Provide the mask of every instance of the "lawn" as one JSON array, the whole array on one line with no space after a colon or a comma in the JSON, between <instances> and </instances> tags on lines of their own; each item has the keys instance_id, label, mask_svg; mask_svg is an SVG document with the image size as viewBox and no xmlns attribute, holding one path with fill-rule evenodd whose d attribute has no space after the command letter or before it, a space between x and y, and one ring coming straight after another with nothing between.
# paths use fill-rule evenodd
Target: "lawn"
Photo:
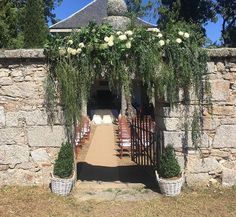
<instances>
[{"instance_id":1,"label":"lawn","mask_svg":"<svg viewBox=\"0 0 236 217\"><path fill-rule=\"evenodd\" d=\"M100 202L90 201L82 202L76 201L73 196L66 197L66 198L53 195L46 189L35 187L2 187L0 190L0 216L5 217L11 216L18 217L38 216L42 217L51 216L59 216L100 217L98 216L107 217L152 217L161 216L169 217L176 216L186 216L190 217L199 216L208 216L212 217L217 216L236 216L236 188L228 189L213 189L197 190L185 189L180 196L173 198L161 196L153 200L147 201L130 202L124 201L114 201Z\"/></svg>"}]
</instances>

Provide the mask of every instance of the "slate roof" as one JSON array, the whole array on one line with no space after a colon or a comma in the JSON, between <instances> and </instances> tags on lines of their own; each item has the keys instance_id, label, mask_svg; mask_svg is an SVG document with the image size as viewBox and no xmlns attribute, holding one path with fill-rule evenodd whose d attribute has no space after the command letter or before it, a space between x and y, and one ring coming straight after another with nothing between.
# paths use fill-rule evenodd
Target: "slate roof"
<instances>
[{"instance_id":1,"label":"slate roof","mask_svg":"<svg viewBox=\"0 0 236 217\"><path fill-rule=\"evenodd\" d=\"M107 0L93 0L93 1L81 9L70 16L66 18L51 26L50 25L50 29L54 30L59 29L73 29L75 28L87 26L90 22L94 22L101 25L103 17L107 17ZM139 24L148 27L153 27L156 26L151 24L147 22L146 22L139 18L137 20L138 25Z\"/></svg>"}]
</instances>

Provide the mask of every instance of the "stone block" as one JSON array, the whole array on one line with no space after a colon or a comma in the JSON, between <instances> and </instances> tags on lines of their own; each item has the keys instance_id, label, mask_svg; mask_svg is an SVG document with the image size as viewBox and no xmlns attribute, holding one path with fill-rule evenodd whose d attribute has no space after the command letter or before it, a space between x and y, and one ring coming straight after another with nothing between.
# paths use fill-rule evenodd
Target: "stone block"
<instances>
[{"instance_id":1,"label":"stone block","mask_svg":"<svg viewBox=\"0 0 236 217\"><path fill-rule=\"evenodd\" d=\"M18 128L3 128L5 129L0 129L0 146L3 145L25 145L26 143L25 139L26 140L24 131L22 129Z\"/></svg>"},{"instance_id":2,"label":"stone block","mask_svg":"<svg viewBox=\"0 0 236 217\"><path fill-rule=\"evenodd\" d=\"M194 112L194 106L191 105L187 107L182 105L183 104L180 104L176 107L172 108L168 107L158 108L157 109L158 116L162 117L175 118L181 118L186 114L188 114L189 117L193 116Z\"/></svg>"},{"instance_id":3,"label":"stone block","mask_svg":"<svg viewBox=\"0 0 236 217\"><path fill-rule=\"evenodd\" d=\"M234 169L230 169L225 167L223 168L222 177L222 185L225 187L231 187L236 185L236 168Z\"/></svg>"},{"instance_id":4,"label":"stone block","mask_svg":"<svg viewBox=\"0 0 236 217\"><path fill-rule=\"evenodd\" d=\"M216 157L218 159L222 159L222 158L226 159L229 158L230 154L230 152L218 149L212 149L211 152L211 156Z\"/></svg>"},{"instance_id":5,"label":"stone block","mask_svg":"<svg viewBox=\"0 0 236 217\"><path fill-rule=\"evenodd\" d=\"M23 82L15 84L14 84L10 86L3 86L0 90L0 94L3 95L15 98L28 98L33 99L37 98L38 95L37 90L38 89L35 83L29 82Z\"/></svg>"},{"instance_id":6,"label":"stone block","mask_svg":"<svg viewBox=\"0 0 236 217\"><path fill-rule=\"evenodd\" d=\"M9 165L0 164L0 171L5 171L9 169Z\"/></svg>"},{"instance_id":7,"label":"stone block","mask_svg":"<svg viewBox=\"0 0 236 217\"><path fill-rule=\"evenodd\" d=\"M66 136L65 131L63 126L56 126L52 127L48 126L42 127L44 126L39 126L37 127L31 127L27 129L28 135L28 141L30 146L33 147L60 147L62 142L64 142L66 138Z\"/></svg>"},{"instance_id":8,"label":"stone block","mask_svg":"<svg viewBox=\"0 0 236 217\"><path fill-rule=\"evenodd\" d=\"M19 164L23 162L28 162L29 160L29 148L26 146L8 145L2 145L4 146L0 146L0 164L9 164L14 167L17 164Z\"/></svg>"},{"instance_id":9,"label":"stone block","mask_svg":"<svg viewBox=\"0 0 236 217\"><path fill-rule=\"evenodd\" d=\"M232 116L234 113L234 106L232 105L221 105L213 104L212 113L213 115L217 115L225 117L228 116Z\"/></svg>"},{"instance_id":10,"label":"stone block","mask_svg":"<svg viewBox=\"0 0 236 217\"><path fill-rule=\"evenodd\" d=\"M39 148L41 149L37 149L31 152L31 156L34 162L37 163L50 163L50 158L46 150L44 149Z\"/></svg>"},{"instance_id":11,"label":"stone block","mask_svg":"<svg viewBox=\"0 0 236 217\"><path fill-rule=\"evenodd\" d=\"M23 77L23 75L22 71L18 69L19 70L12 70L11 72L11 76L14 77Z\"/></svg>"},{"instance_id":12,"label":"stone block","mask_svg":"<svg viewBox=\"0 0 236 217\"><path fill-rule=\"evenodd\" d=\"M164 122L165 126L164 125L165 129L167 129L169 131L174 131L181 130L181 119L179 118L164 118Z\"/></svg>"},{"instance_id":13,"label":"stone block","mask_svg":"<svg viewBox=\"0 0 236 217\"><path fill-rule=\"evenodd\" d=\"M220 119L216 117L208 117L204 116L203 119L203 130L213 130L217 128L220 124Z\"/></svg>"},{"instance_id":14,"label":"stone block","mask_svg":"<svg viewBox=\"0 0 236 217\"><path fill-rule=\"evenodd\" d=\"M9 77L0 77L0 86L8 86L13 84L13 80Z\"/></svg>"},{"instance_id":15,"label":"stone block","mask_svg":"<svg viewBox=\"0 0 236 217\"><path fill-rule=\"evenodd\" d=\"M212 142L213 142L212 136L207 133L208 132L203 132L201 136L201 147L207 147L207 148L212 146Z\"/></svg>"},{"instance_id":16,"label":"stone block","mask_svg":"<svg viewBox=\"0 0 236 217\"><path fill-rule=\"evenodd\" d=\"M177 148L188 147L192 147L192 144L191 135L188 131L188 138L186 138L186 136L184 132L174 132L164 131L164 144L165 146L169 144L172 144L175 148L179 149Z\"/></svg>"},{"instance_id":17,"label":"stone block","mask_svg":"<svg viewBox=\"0 0 236 217\"><path fill-rule=\"evenodd\" d=\"M236 125L236 118L224 117L226 118L222 118L221 123L221 125Z\"/></svg>"},{"instance_id":18,"label":"stone block","mask_svg":"<svg viewBox=\"0 0 236 217\"><path fill-rule=\"evenodd\" d=\"M0 69L0 78L4 77L8 77L10 73L10 70L8 69Z\"/></svg>"},{"instance_id":19,"label":"stone block","mask_svg":"<svg viewBox=\"0 0 236 217\"><path fill-rule=\"evenodd\" d=\"M208 62L207 64L207 68L209 73L213 73L217 70L214 62Z\"/></svg>"},{"instance_id":20,"label":"stone block","mask_svg":"<svg viewBox=\"0 0 236 217\"><path fill-rule=\"evenodd\" d=\"M34 111L28 111L10 112L6 113L6 125L9 126L19 126L19 121L20 123L23 118L28 126L43 126L48 124L47 121L47 115L46 111L36 110Z\"/></svg>"},{"instance_id":21,"label":"stone block","mask_svg":"<svg viewBox=\"0 0 236 217\"><path fill-rule=\"evenodd\" d=\"M221 165L215 158L211 157L206 158L202 159L199 158L201 157L192 157L188 158L188 163L187 168L190 173L196 173L194 174L203 173L207 173L211 172L218 173L222 171L222 167Z\"/></svg>"},{"instance_id":22,"label":"stone block","mask_svg":"<svg viewBox=\"0 0 236 217\"><path fill-rule=\"evenodd\" d=\"M208 173L204 173L194 174L189 173L187 174L186 175L186 181L188 186L193 186L191 187L197 186L195 187L200 186L207 186L209 183L209 179L210 181L211 177Z\"/></svg>"},{"instance_id":23,"label":"stone block","mask_svg":"<svg viewBox=\"0 0 236 217\"><path fill-rule=\"evenodd\" d=\"M222 125L217 128L215 137L213 143L213 147L216 148L236 148L236 125Z\"/></svg>"},{"instance_id":24,"label":"stone block","mask_svg":"<svg viewBox=\"0 0 236 217\"><path fill-rule=\"evenodd\" d=\"M40 172L36 173L28 170L18 169L15 169L11 170L0 172L0 185L20 186L27 186L42 185L42 176Z\"/></svg>"},{"instance_id":25,"label":"stone block","mask_svg":"<svg viewBox=\"0 0 236 217\"><path fill-rule=\"evenodd\" d=\"M229 94L230 82L225 80L220 79L218 80L214 80L210 82L211 86L212 98L213 101L227 101Z\"/></svg>"},{"instance_id":26,"label":"stone block","mask_svg":"<svg viewBox=\"0 0 236 217\"><path fill-rule=\"evenodd\" d=\"M38 167L38 165L32 162L22 162L22 163L17 165L15 168L15 169L19 169L28 170L36 172L40 170Z\"/></svg>"},{"instance_id":27,"label":"stone block","mask_svg":"<svg viewBox=\"0 0 236 217\"><path fill-rule=\"evenodd\" d=\"M0 106L0 127L5 126L5 116L4 107L2 106Z\"/></svg>"},{"instance_id":28,"label":"stone block","mask_svg":"<svg viewBox=\"0 0 236 217\"><path fill-rule=\"evenodd\" d=\"M226 71L225 70L225 66L224 63L220 62L217 62L216 67L217 67L217 71L222 72Z\"/></svg>"}]
</instances>

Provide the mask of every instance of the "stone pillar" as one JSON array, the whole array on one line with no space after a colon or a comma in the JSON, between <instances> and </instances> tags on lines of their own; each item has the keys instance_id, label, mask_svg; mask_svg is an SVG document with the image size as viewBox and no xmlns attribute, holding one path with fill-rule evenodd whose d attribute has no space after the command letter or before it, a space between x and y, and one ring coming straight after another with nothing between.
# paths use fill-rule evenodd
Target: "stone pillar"
<instances>
[{"instance_id":1,"label":"stone pillar","mask_svg":"<svg viewBox=\"0 0 236 217\"><path fill-rule=\"evenodd\" d=\"M87 116L88 113L87 108L87 98L88 97L84 96L82 98L81 106L81 110L82 116Z\"/></svg>"},{"instance_id":2,"label":"stone pillar","mask_svg":"<svg viewBox=\"0 0 236 217\"><path fill-rule=\"evenodd\" d=\"M124 88L122 85L121 92L121 113L120 111L121 115L125 115L127 107L127 103L125 93Z\"/></svg>"}]
</instances>

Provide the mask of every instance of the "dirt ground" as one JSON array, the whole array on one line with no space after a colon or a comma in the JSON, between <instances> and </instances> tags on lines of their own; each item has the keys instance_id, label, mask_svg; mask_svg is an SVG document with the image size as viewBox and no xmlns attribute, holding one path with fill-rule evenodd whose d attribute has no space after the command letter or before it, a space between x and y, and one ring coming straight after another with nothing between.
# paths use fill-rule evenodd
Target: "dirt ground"
<instances>
[{"instance_id":1,"label":"dirt ground","mask_svg":"<svg viewBox=\"0 0 236 217\"><path fill-rule=\"evenodd\" d=\"M82 202L75 199L72 195L68 197L60 197L50 193L48 189L46 189L35 187L2 187L0 190L0 217L26 217L30 216L39 217L55 216L96 217L150 217L163 216L167 217L180 216L189 216L187 217L204 216L216 217L236 216L236 188L230 189L213 189L197 190L185 189L181 195L173 198L161 196L152 200L144 201L108 201L100 202L90 201Z\"/></svg>"}]
</instances>

